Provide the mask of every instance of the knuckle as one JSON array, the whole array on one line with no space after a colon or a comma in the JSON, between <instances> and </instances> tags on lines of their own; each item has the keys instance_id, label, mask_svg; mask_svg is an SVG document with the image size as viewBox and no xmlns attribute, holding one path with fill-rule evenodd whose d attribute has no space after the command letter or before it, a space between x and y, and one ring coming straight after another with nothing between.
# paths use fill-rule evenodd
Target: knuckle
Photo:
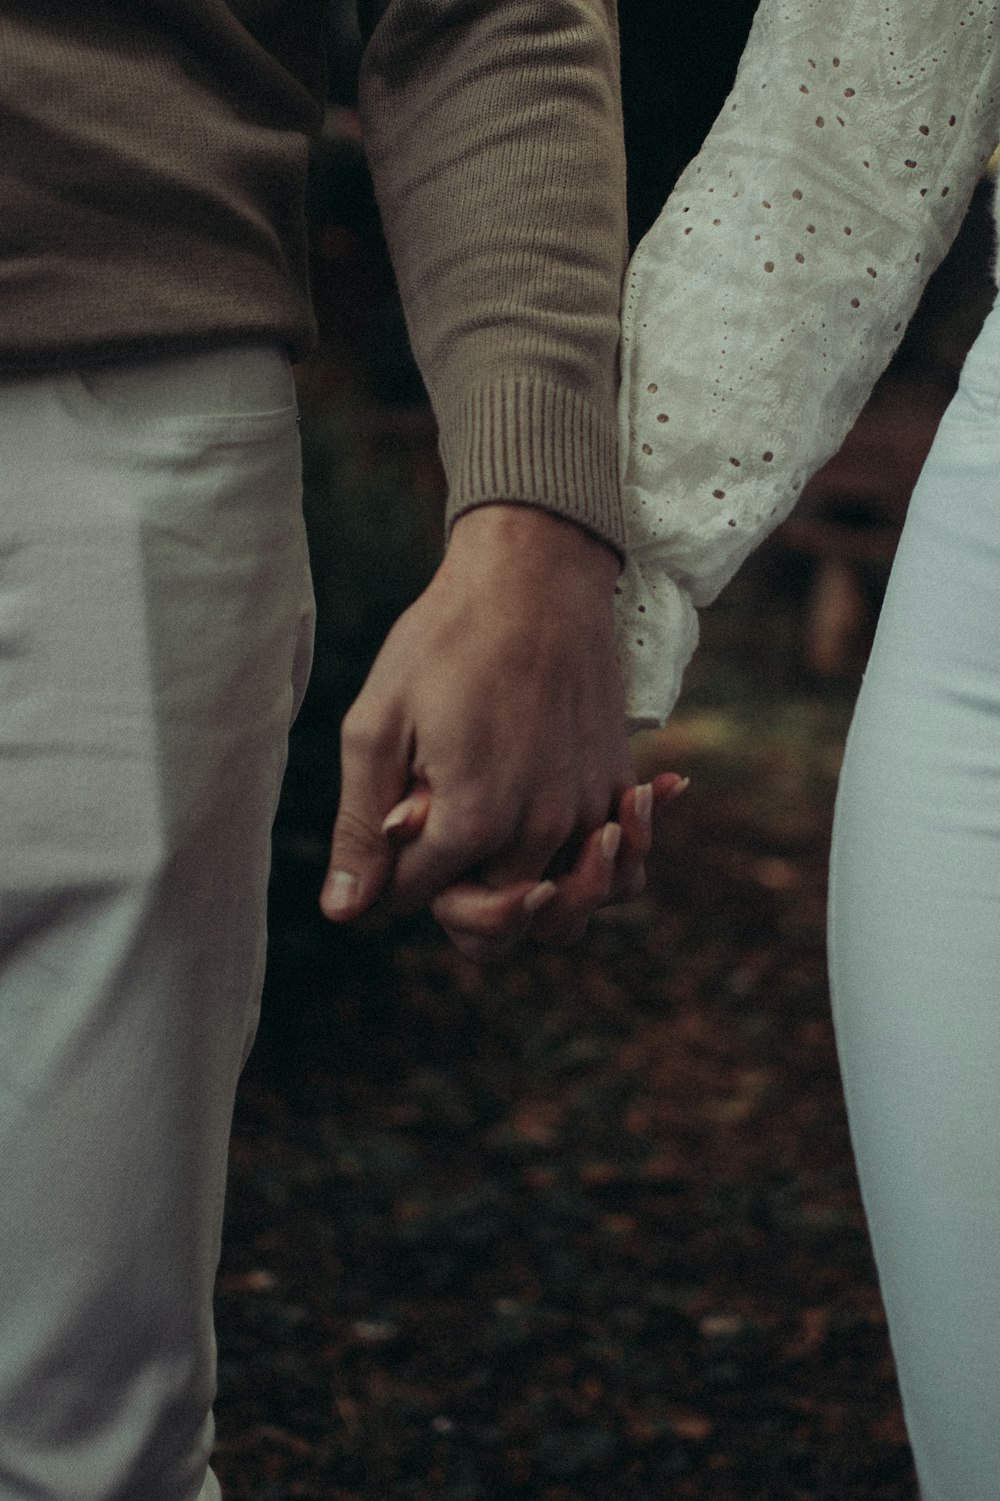
<instances>
[{"instance_id":1,"label":"knuckle","mask_svg":"<svg viewBox=\"0 0 1000 1501\"><path fill-rule=\"evenodd\" d=\"M340 739L342 751L346 754L362 755L371 750L379 743L380 737L377 720L356 702L348 711L341 724Z\"/></svg>"}]
</instances>

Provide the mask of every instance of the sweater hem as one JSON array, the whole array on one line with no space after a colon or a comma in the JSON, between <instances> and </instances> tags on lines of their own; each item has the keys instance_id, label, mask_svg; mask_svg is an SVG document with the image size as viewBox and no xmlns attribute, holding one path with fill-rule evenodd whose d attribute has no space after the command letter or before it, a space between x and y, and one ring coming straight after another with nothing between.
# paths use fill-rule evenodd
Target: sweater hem
<instances>
[{"instance_id":1,"label":"sweater hem","mask_svg":"<svg viewBox=\"0 0 1000 1501\"><path fill-rule=\"evenodd\" d=\"M606 416L578 393L550 380L526 377L501 377L472 389L459 409L454 426L441 432L441 452L449 489L447 527L466 511L484 504L509 503L534 505L576 523L625 556L625 533L619 482L617 420Z\"/></svg>"}]
</instances>

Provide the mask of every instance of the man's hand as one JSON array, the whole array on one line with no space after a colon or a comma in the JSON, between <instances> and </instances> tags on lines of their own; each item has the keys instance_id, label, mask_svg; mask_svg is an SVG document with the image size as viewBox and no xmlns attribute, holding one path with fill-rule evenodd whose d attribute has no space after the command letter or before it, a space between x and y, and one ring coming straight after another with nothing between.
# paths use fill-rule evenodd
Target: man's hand
<instances>
[{"instance_id":1,"label":"man's hand","mask_svg":"<svg viewBox=\"0 0 1000 1501\"><path fill-rule=\"evenodd\" d=\"M457 520L446 556L427 590L394 626L358 698L345 719L342 735L342 793L321 907L332 920L354 919L385 893L395 910L412 910L430 904L443 890L468 877L495 887L523 884L528 899L555 855L603 826L634 779L627 746L622 695L614 647L612 603L619 562L611 550L574 525L529 506L480 506ZM417 838L400 849L381 828L388 813L414 788L430 794L426 822Z\"/></svg>"}]
</instances>

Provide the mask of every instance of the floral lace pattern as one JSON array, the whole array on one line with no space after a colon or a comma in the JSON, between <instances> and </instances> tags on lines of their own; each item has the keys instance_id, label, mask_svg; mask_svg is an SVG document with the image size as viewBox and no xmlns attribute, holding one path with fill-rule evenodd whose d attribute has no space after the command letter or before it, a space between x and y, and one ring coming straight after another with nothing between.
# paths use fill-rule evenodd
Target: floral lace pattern
<instances>
[{"instance_id":1,"label":"floral lace pattern","mask_svg":"<svg viewBox=\"0 0 1000 1501\"><path fill-rule=\"evenodd\" d=\"M661 723L672 706L697 637L696 608L711 601L761 539L788 514L805 482L839 447L902 335L928 278L954 238L982 169L1000 137L1000 48L995 46L999 0L762 0L732 93L697 158L691 163L633 258L625 282L620 420L628 562L617 591L619 649L633 726Z\"/></svg>"}]
</instances>

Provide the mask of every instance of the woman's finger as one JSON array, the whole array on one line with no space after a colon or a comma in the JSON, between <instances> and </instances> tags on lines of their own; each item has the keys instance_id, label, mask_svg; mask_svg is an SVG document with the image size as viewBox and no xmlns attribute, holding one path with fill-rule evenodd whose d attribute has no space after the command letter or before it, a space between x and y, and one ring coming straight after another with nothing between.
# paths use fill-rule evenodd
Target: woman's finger
<instances>
[{"instance_id":1,"label":"woman's finger","mask_svg":"<svg viewBox=\"0 0 1000 1501\"><path fill-rule=\"evenodd\" d=\"M638 896L645 887L645 863L652 845L653 822L657 813L683 793L690 781L676 773L662 773L651 782L627 789L620 800L619 814L622 836L610 897L610 901L624 901Z\"/></svg>"},{"instance_id":2,"label":"woman's finger","mask_svg":"<svg viewBox=\"0 0 1000 1501\"><path fill-rule=\"evenodd\" d=\"M582 937L593 914L610 900L615 877L616 863L621 845L623 832L620 824L612 822L593 832L585 842L572 868L557 880L555 895L536 919L531 930L534 938L543 943L568 944Z\"/></svg>"},{"instance_id":3,"label":"woman's finger","mask_svg":"<svg viewBox=\"0 0 1000 1501\"><path fill-rule=\"evenodd\" d=\"M418 836L423 829L430 809L431 797L430 789L423 784L412 788L404 799L395 805L386 816L381 825L382 833L396 843L406 843Z\"/></svg>"},{"instance_id":4,"label":"woman's finger","mask_svg":"<svg viewBox=\"0 0 1000 1501\"><path fill-rule=\"evenodd\" d=\"M619 803L619 821L596 829L583 844L571 868L555 878L537 883L523 881L496 888L473 882L458 883L442 892L431 904L433 914L460 952L480 962L499 959L530 934L541 942L567 944L582 937L592 916L603 905L639 895L645 884L645 861L651 845L653 817L686 789L690 780L675 773L662 773L649 783L627 789ZM403 831L403 837L416 837L425 818L430 796L419 790L400 803L401 812L389 832ZM415 810L408 807L412 796L418 798Z\"/></svg>"},{"instance_id":5,"label":"woman's finger","mask_svg":"<svg viewBox=\"0 0 1000 1501\"><path fill-rule=\"evenodd\" d=\"M430 905L433 914L457 949L466 956L481 961L496 960L525 938L536 915L552 902L558 891L552 880L535 883L524 881L495 890L480 884L467 883L457 884L445 890Z\"/></svg>"},{"instance_id":6,"label":"woman's finger","mask_svg":"<svg viewBox=\"0 0 1000 1501\"><path fill-rule=\"evenodd\" d=\"M690 777L672 772L659 774L653 778L651 785L653 790L654 814L673 801L685 791L690 785Z\"/></svg>"}]
</instances>

